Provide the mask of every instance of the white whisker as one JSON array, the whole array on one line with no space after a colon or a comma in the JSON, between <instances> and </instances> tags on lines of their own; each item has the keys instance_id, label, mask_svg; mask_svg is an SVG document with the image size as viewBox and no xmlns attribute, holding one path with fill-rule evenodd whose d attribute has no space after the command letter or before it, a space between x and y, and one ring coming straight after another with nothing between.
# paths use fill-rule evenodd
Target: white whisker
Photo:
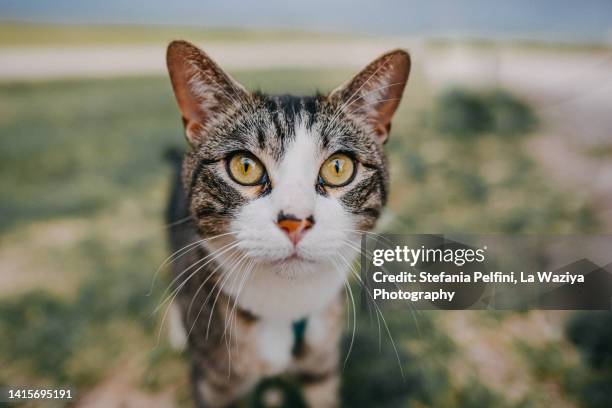
<instances>
[{"instance_id":1,"label":"white whisker","mask_svg":"<svg viewBox=\"0 0 612 408\"><path fill-rule=\"evenodd\" d=\"M198 245L211 240L232 234L235 232L229 232L227 233L221 234L210 237L203 239L197 240L187 245L176 251L166 258L162 263L157 269L153 276L150 289L147 296L151 295L157 277L160 272L166 265L171 263L175 261L198 246Z\"/></svg>"},{"instance_id":2,"label":"white whisker","mask_svg":"<svg viewBox=\"0 0 612 408\"><path fill-rule=\"evenodd\" d=\"M175 299L178 295L180 291L192 277L209 263L213 261L216 257L238 245L237 243L233 243L221 248L225 248L221 254L218 250L214 253L218 255L210 259L203 265L198 268L186 279L164 300L157 306L153 312L154 315L164 303L171 299L165 311L160 325L160 329L158 335L157 346L160 343L161 335L167 315ZM228 248L226 248L230 245L235 245Z\"/></svg>"},{"instance_id":3,"label":"white whisker","mask_svg":"<svg viewBox=\"0 0 612 408\"><path fill-rule=\"evenodd\" d=\"M394 350L400 371L403 379L404 377L405 379L404 372L398 350L384 315L375 301L372 294L365 285L358 274L343 256L340 253L338 254L350 268L350 272L355 276L362 287L371 298L374 306L377 312L379 313L388 336Z\"/></svg>"}]
</instances>

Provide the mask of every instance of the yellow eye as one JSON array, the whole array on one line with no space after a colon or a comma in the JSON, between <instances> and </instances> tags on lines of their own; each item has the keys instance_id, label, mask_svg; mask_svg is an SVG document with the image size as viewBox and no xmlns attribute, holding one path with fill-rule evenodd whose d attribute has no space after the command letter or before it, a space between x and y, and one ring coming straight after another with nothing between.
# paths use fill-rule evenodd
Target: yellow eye
<instances>
[{"instance_id":1,"label":"yellow eye","mask_svg":"<svg viewBox=\"0 0 612 408\"><path fill-rule=\"evenodd\" d=\"M320 171L320 176L326 185L334 187L338 187L346 185L350 183L354 177L355 171L355 164L352 158L342 153L336 153L329 157L323 164Z\"/></svg>"},{"instance_id":2,"label":"yellow eye","mask_svg":"<svg viewBox=\"0 0 612 408\"><path fill-rule=\"evenodd\" d=\"M265 169L261 162L251 154L245 152L241 152L233 155L228 162L228 172L234 181L242 185L251 186L261 184L265 174Z\"/></svg>"}]
</instances>

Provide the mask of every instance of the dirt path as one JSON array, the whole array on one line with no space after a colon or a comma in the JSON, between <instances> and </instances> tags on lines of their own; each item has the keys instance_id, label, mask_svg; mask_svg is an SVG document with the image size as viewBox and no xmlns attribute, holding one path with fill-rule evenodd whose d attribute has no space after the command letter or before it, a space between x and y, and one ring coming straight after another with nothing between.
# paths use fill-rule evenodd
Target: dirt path
<instances>
[{"instance_id":1,"label":"dirt path","mask_svg":"<svg viewBox=\"0 0 612 408\"><path fill-rule=\"evenodd\" d=\"M111 46L36 48L0 48L0 80L43 79L158 74L165 74L165 46ZM356 67L360 66L389 48L389 43L384 41L358 42L341 42L337 41L323 42L296 41L292 42L275 41L262 43L217 43L199 44L217 61L225 68L229 70L296 67L305 68L325 68ZM400 40L399 46L412 48L415 44Z\"/></svg>"}]
</instances>

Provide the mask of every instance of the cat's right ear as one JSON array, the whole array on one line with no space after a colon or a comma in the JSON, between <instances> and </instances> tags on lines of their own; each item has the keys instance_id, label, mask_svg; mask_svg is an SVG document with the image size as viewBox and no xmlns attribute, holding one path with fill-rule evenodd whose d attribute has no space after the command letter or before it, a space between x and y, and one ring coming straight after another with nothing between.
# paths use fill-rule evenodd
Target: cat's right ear
<instances>
[{"instance_id":1,"label":"cat's right ear","mask_svg":"<svg viewBox=\"0 0 612 408\"><path fill-rule=\"evenodd\" d=\"M394 50L383 55L371 63L351 80L337 88L329 94L329 99L337 101L340 107L339 111L357 115L363 117L372 130L376 140L382 144L386 142L391 126L391 121L400 103L410 72L411 62L409 54L403 50Z\"/></svg>"},{"instance_id":2,"label":"cat's right ear","mask_svg":"<svg viewBox=\"0 0 612 408\"><path fill-rule=\"evenodd\" d=\"M227 74L201 50L189 42L183 41L174 41L168 45L167 54L167 65L175 96L182 115L186 136L191 146L197 146L205 135L212 122L219 116L248 97L248 92Z\"/></svg>"}]
</instances>

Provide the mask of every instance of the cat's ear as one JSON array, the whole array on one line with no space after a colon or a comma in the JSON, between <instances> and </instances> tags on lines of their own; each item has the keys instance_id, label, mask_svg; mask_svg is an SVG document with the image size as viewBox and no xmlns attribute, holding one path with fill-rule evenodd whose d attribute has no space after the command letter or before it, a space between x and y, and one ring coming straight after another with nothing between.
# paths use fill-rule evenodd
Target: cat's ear
<instances>
[{"instance_id":1,"label":"cat's ear","mask_svg":"<svg viewBox=\"0 0 612 408\"><path fill-rule=\"evenodd\" d=\"M331 92L329 98L339 104L341 110L346 113L363 116L371 127L374 134L380 143L385 143L390 130L392 118L400 102L410 71L411 63L409 54L402 50L394 50L383 55L371 63L351 80Z\"/></svg>"},{"instance_id":2,"label":"cat's ear","mask_svg":"<svg viewBox=\"0 0 612 408\"><path fill-rule=\"evenodd\" d=\"M167 54L167 65L175 96L182 115L187 139L192 146L198 145L206 133L207 129L216 118L242 101L248 96L248 92L227 74L211 59L201 50L189 42L183 41L174 41L168 45Z\"/></svg>"}]
</instances>

